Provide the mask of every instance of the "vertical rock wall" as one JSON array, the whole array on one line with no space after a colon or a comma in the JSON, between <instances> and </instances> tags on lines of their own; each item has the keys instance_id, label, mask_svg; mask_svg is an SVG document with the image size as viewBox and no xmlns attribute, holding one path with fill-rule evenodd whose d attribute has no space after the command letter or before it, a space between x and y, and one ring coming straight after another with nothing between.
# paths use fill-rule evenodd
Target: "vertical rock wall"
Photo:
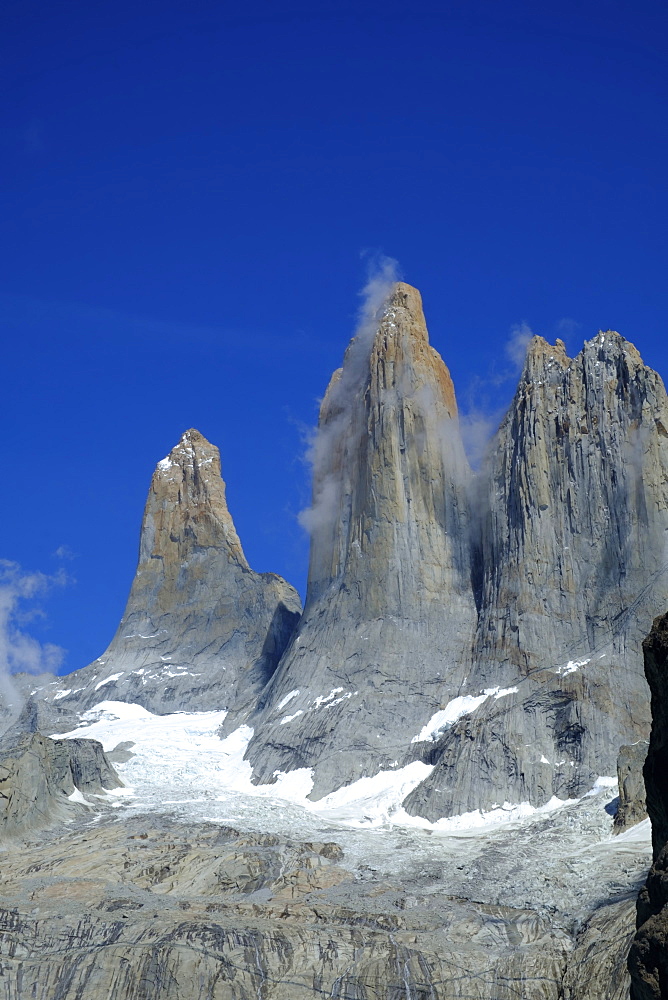
<instances>
[{"instance_id":1,"label":"vertical rock wall","mask_svg":"<svg viewBox=\"0 0 668 1000\"><path fill-rule=\"evenodd\" d=\"M341 370L334 375L322 405L315 455L313 506L309 516L312 547L306 611L296 635L252 720L257 734L248 751L259 780L271 780L275 771L315 765L314 797L363 774L396 765L428 718L449 698L457 695L468 668L476 618L470 575L468 489L470 474L459 433L454 387L445 364L429 343L419 292L401 282L395 286L366 343L362 335L350 344Z\"/></svg>"}]
</instances>

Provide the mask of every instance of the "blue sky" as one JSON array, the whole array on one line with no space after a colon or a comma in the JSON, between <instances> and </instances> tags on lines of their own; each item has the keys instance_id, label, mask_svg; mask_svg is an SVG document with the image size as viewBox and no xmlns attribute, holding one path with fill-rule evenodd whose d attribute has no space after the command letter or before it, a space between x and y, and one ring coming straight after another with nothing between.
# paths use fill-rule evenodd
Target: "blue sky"
<instances>
[{"instance_id":1,"label":"blue sky","mask_svg":"<svg viewBox=\"0 0 668 1000\"><path fill-rule=\"evenodd\" d=\"M496 412L514 390L505 348L517 323L553 339L561 334L573 352L600 328L615 328L637 345L646 362L668 376L665 328L668 11L664 3L381 3L141 3L23 2L3 4L0 141L2 147L0 313L3 344L4 489L2 558L51 576L62 566L70 582L30 591L31 620L18 625L38 640L68 649L63 669L81 667L101 653L117 626L134 570L141 513L153 467L192 425L220 447L231 510L252 567L282 573L303 591L308 545L295 517L310 495L303 437L355 325L358 295L374 257L396 257L402 277L422 290L432 341L451 369L462 408Z\"/></svg>"}]
</instances>

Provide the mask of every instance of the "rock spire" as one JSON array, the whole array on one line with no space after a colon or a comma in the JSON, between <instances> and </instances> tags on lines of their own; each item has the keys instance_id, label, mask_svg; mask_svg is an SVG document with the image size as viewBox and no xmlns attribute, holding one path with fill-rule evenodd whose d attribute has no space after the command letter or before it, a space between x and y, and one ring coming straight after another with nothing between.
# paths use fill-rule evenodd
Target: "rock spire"
<instances>
[{"instance_id":1,"label":"rock spire","mask_svg":"<svg viewBox=\"0 0 668 1000\"><path fill-rule=\"evenodd\" d=\"M470 475L461 440L454 390L448 369L430 345L419 292L398 282L377 317L371 337L352 340L341 369L334 374L322 404L315 453L313 505L308 516L312 542L306 611L298 630L253 719L257 734L248 751L258 778L270 781L276 770L315 766L314 798L358 776L396 765L415 735L443 701L458 694L469 660L476 614L470 578L467 488Z\"/></svg>"},{"instance_id":2,"label":"rock spire","mask_svg":"<svg viewBox=\"0 0 668 1000\"><path fill-rule=\"evenodd\" d=\"M69 695L58 689L58 709L67 710L70 700L81 710L105 698L138 702L153 712L237 708L252 702L274 671L302 607L296 591L276 574L257 574L249 567L227 506L224 483L221 477L219 451L196 430L190 429L155 469L151 483L141 528L139 561L123 618L107 651L88 667L66 677Z\"/></svg>"},{"instance_id":3,"label":"rock spire","mask_svg":"<svg viewBox=\"0 0 668 1000\"><path fill-rule=\"evenodd\" d=\"M668 403L661 377L644 365L635 347L616 332L606 331L591 339L575 359L569 358L561 341L553 347L538 336L531 341L516 395L489 451L489 460L477 483L481 523L475 540L474 577L479 614L474 653L468 683L473 693L498 685L517 690L499 701L488 697L477 710L448 729L431 757L438 764L424 785L413 793L407 809L431 817L488 807L497 801L543 803L555 796L574 799L590 789L599 775L614 775L620 746L648 738L649 701L640 645L655 615L668 604Z\"/></svg>"}]
</instances>

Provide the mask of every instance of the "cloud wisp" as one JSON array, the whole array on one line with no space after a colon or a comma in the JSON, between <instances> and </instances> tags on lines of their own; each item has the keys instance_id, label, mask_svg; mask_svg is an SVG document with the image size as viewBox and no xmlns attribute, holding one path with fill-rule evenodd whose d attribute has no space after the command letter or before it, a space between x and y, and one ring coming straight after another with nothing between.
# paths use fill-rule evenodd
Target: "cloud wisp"
<instances>
[{"instance_id":1,"label":"cloud wisp","mask_svg":"<svg viewBox=\"0 0 668 1000\"><path fill-rule=\"evenodd\" d=\"M505 386L516 381L523 368L529 344L534 335L530 326L524 321L512 326L503 347L503 352L507 360L506 365L499 371L492 371L486 376L476 376L472 381L465 395L467 402L460 412L460 427L466 453L472 468L476 471L483 465L490 443L500 424L508 408L508 402L501 403L498 398Z\"/></svg>"},{"instance_id":2,"label":"cloud wisp","mask_svg":"<svg viewBox=\"0 0 668 1000\"><path fill-rule=\"evenodd\" d=\"M339 515L344 456L355 443L354 404L369 375L369 359L375 334L386 303L398 278L398 265L394 259L383 257L375 262L366 284L360 293L362 300L355 333L346 351L343 367L334 374L321 409L320 425L308 437L306 458L313 471L313 489L311 506L300 512L297 520L313 539L319 532L332 529Z\"/></svg>"},{"instance_id":3,"label":"cloud wisp","mask_svg":"<svg viewBox=\"0 0 668 1000\"><path fill-rule=\"evenodd\" d=\"M11 675L20 672L36 673L56 671L62 662L66 650L52 643L43 643L27 632L24 627L31 621L43 616L43 611L33 602L54 586L64 585L67 581L67 575L61 571L51 576L40 572L25 572L18 563L0 558L0 700L16 711L20 706L22 700Z\"/></svg>"}]
</instances>

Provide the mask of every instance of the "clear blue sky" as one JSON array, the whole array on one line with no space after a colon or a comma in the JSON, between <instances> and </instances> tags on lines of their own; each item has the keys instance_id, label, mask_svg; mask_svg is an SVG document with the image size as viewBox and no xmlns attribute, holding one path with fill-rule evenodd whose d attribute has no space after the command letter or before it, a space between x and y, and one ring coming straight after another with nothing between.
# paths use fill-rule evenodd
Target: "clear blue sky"
<instances>
[{"instance_id":1,"label":"clear blue sky","mask_svg":"<svg viewBox=\"0 0 668 1000\"><path fill-rule=\"evenodd\" d=\"M53 3L9 0L3 5L0 77L2 143L0 313L3 342L3 425L2 556L32 570L55 573L61 546L75 555L63 563L73 581L42 596L44 616L23 624L35 637L67 648L66 670L80 667L101 653L118 623L134 570L140 519L153 467L192 425L220 447L231 510L252 567L282 573L303 591L308 546L295 517L309 499L301 429L315 420L316 404L354 329L358 291L365 281L368 254L386 253L399 261L402 277L422 290L432 341L450 366L463 408L500 406L513 392L504 351L512 326L524 321L549 339L563 334L573 353L600 328L614 327L637 345L646 361L666 376L666 216L668 8L664 2L455 3L267 3Z\"/></svg>"}]
</instances>

